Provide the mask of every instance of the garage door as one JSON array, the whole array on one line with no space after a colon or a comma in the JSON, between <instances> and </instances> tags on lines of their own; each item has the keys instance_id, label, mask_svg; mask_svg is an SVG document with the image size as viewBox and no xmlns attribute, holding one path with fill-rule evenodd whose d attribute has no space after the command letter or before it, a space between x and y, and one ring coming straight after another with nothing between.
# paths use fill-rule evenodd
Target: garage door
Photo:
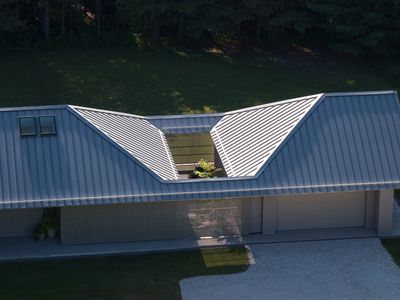
<instances>
[{"instance_id":1,"label":"garage door","mask_svg":"<svg viewBox=\"0 0 400 300\"><path fill-rule=\"evenodd\" d=\"M326 193L297 196L285 196L277 198L276 214L277 230L291 230L321 228L350 227L355 227L364 226L365 221L366 192L352 192L350 193Z\"/></svg>"},{"instance_id":2,"label":"garage door","mask_svg":"<svg viewBox=\"0 0 400 300\"><path fill-rule=\"evenodd\" d=\"M0 237L7 237L30 236L33 234L34 227L41 221L43 212L42 209L14 209L10 210L0 210Z\"/></svg>"}]
</instances>

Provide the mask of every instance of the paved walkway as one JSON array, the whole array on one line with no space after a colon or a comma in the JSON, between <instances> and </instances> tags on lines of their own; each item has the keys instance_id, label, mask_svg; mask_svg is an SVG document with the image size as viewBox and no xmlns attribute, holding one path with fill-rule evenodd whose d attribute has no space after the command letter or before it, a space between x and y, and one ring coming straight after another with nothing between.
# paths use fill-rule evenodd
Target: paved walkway
<instances>
[{"instance_id":1,"label":"paved walkway","mask_svg":"<svg viewBox=\"0 0 400 300\"><path fill-rule=\"evenodd\" d=\"M360 228L305 230L281 232L271 235L256 234L243 237L240 236L232 237L205 239L200 240L192 239L167 240L157 241L129 242L77 245L61 245L58 240L46 240L38 242L29 237L17 238L0 238L0 261L35 260L35 259L58 258L98 255L136 254L154 252L186 250L200 248L230 246L240 246L246 244L253 244L272 243L290 241L303 241L327 239L346 239L376 236L374 232Z\"/></svg>"},{"instance_id":2,"label":"paved walkway","mask_svg":"<svg viewBox=\"0 0 400 300\"><path fill-rule=\"evenodd\" d=\"M257 299L399 299L400 291L400 269L392 260L377 238L360 239L267 244L249 245L255 261L245 272L231 275L208 276L183 279L180 284L183 300L244 299L248 300Z\"/></svg>"},{"instance_id":3,"label":"paved walkway","mask_svg":"<svg viewBox=\"0 0 400 300\"><path fill-rule=\"evenodd\" d=\"M173 251L193 249L201 247L214 247L243 245L243 241L241 237L234 237L214 239L204 239L202 240L188 239L156 241L132 242L110 243L82 245L62 245L56 240L46 240L38 242L30 238L26 237L24 238L4 238L0 239L0 262L5 261L30 260L52 258L78 257L96 255L106 255L135 254L168 251Z\"/></svg>"}]
</instances>

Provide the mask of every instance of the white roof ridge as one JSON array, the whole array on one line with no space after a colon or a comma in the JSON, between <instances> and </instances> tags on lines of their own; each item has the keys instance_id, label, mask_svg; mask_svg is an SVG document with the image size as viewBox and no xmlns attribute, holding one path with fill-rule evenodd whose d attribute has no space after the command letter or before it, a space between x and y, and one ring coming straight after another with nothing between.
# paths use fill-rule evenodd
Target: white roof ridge
<instances>
[{"instance_id":1,"label":"white roof ridge","mask_svg":"<svg viewBox=\"0 0 400 300\"><path fill-rule=\"evenodd\" d=\"M263 167L275 154L309 114L324 97L323 93L268 104L235 111L227 114L214 126L210 132L229 177L250 176L256 176ZM257 126L262 119L250 125L249 123L254 116L249 119L249 113L259 109L269 109L264 114L276 116L272 118L272 124L275 128L265 128ZM264 146L268 151L264 153L263 147L255 146L265 134L265 130L271 131L275 136ZM224 118L233 114L233 121L243 115L245 119L240 119L240 124L232 123L230 119L228 124L224 122ZM243 135L247 134L251 127L256 134L252 134L252 139L258 139L257 141L248 141ZM293 115L290 116L290 120L285 121L284 115L288 108L284 108L288 105L291 107L288 111L293 111ZM269 110L272 106L278 106L277 109ZM305 104L296 104L302 100ZM235 143L230 142L232 139L237 140ZM257 150L251 146L253 143ZM283 105L281 109L278 105Z\"/></svg>"},{"instance_id":2,"label":"white roof ridge","mask_svg":"<svg viewBox=\"0 0 400 300\"><path fill-rule=\"evenodd\" d=\"M317 98L321 97L324 93L320 93L318 94L317 94L288 99L274 102L267 103L259 105L244 108L236 110L226 112L222 115L228 115L233 114L255 110L262 109L268 107L272 107L278 105L286 104L287 103L301 101L306 100L312 98Z\"/></svg>"},{"instance_id":3,"label":"white roof ridge","mask_svg":"<svg viewBox=\"0 0 400 300\"><path fill-rule=\"evenodd\" d=\"M147 119L146 117L139 115L122 112L107 110L94 108L81 106L73 105L67 105L70 107L77 110L82 109L80 110L85 110L103 113L111 114L129 117L143 119Z\"/></svg>"},{"instance_id":4,"label":"white roof ridge","mask_svg":"<svg viewBox=\"0 0 400 300\"><path fill-rule=\"evenodd\" d=\"M71 110L86 122L88 123L104 136L111 142L119 147L124 152L141 165L143 166L159 179L164 180L175 180L179 178L173 158L168 146L165 142L165 135L160 129L153 125L150 121L143 117L127 114L98 109L76 106L71 106L68 107ZM167 159L164 161L170 166L171 170L170 174L165 173L160 169L155 167L150 163L139 153L133 150L129 144L121 141L120 136L116 136L114 132L107 130L96 121L85 115L85 111L88 113L92 112L99 115L104 114L109 114L118 117L128 117L132 120L135 119L145 123L150 128L160 136L161 142L160 146L164 149ZM170 175L174 178L168 177Z\"/></svg>"},{"instance_id":5,"label":"white roof ridge","mask_svg":"<svg viewBox=\"0 0 400 300\"><path fill-rule=\"evenodd\" d=\"M260 173L276 155L293 135L297 130L310 115L315 109L322 100L326 98L326 94L324 93L320 93L322 94L317 95L313 102L300 119L296 122L292 128L281 140L276 146L275 148L269 156L265 158L261 164L259 165L255 174L256 175Z\"/></svg>"},{"instance_id":6,"label":"white roof ridge","mask_svg":"<svg viewBox=\"0 0 400 300\"><path fill-rule=\"evenodd\" d=\"M13 111L36 110L42 110L61 109L65 109L71 106L67 104L57 104L55 105L38 105L26 106L6 107L0 108L0 112Z\"/></svg>"},{"instance_id":7,"label":"white roof ridge","mask_svg":"<svg viewBox=\"0 0 400 300\"><path fill-rule=\"evenodd\" d=\"M195 114L191 114L165 115L154 115L146 116L144 117L150 120L165 119L170 119L189 118L195 118L214 117L222 116L225 114L222 112L214 112L216 113L211 113Z\"/></svg>"}]
</instances>

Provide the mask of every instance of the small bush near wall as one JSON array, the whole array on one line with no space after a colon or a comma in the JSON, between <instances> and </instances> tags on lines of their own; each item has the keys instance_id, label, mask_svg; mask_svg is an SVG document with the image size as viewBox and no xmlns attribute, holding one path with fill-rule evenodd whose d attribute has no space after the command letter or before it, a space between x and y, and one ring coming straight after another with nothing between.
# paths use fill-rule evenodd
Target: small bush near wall
<instances>
[{"instance_id":1,"label":"small bush near wall","mask_svg":"<svg viewBox=\"0 0 400 300\"><path fill-rule=\"evenodd\" d=\"M58 229L59 229L59 222L58 218L57 209L45 209L43 217L41 223L39 223L36 227L34 231L34 238L39 241L44 239L47 238L52 238L56 237Z\"/></svg>"}]
</instances>

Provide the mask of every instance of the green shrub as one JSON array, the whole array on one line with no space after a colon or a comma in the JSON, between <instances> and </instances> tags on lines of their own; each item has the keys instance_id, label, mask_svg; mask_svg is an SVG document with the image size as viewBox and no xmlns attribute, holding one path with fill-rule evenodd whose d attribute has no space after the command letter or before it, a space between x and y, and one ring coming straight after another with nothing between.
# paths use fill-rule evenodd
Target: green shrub
<instances>
[{"instance_id":1,"label":"green shrub","mask_svg":"<svg viewBox=\"0 0 400 300\"><path fill-rule=\"evenodd\" d=\"M207 160L201 159L193 172L190 177L191 178L212 178L217 177L218 173L223 170L215 167L214 163L209 162L205 161Z\"/></svg>"}]
</instances>

